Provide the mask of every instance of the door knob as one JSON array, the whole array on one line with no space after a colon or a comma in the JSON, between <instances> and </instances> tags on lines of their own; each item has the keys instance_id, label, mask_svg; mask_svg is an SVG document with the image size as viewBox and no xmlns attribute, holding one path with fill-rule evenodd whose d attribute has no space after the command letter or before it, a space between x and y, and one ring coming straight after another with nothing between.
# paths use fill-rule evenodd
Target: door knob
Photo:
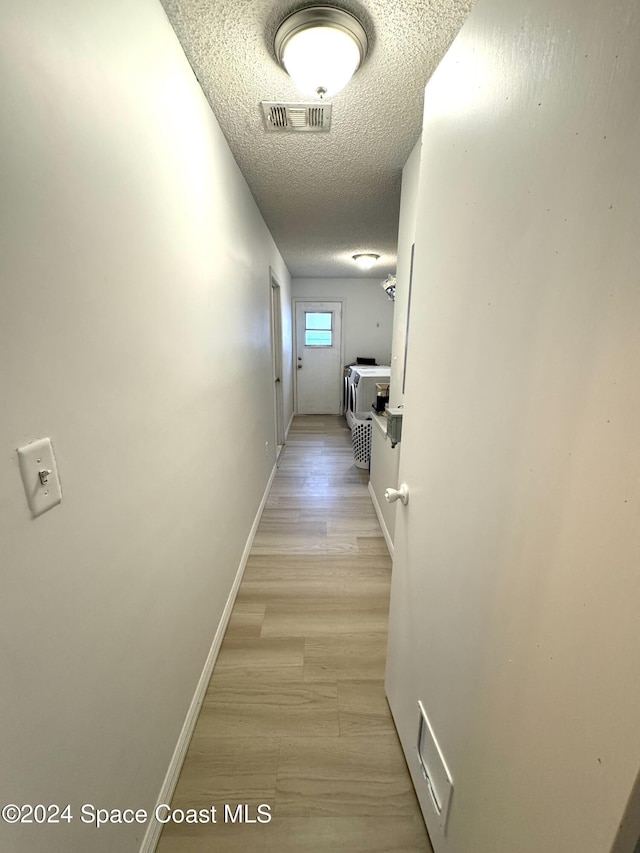
<instances>
[{"instance_id":1,"label":"door knob","mask_svg":"<svg viewBox=\"0 0 640 853\"><path fill-rule=\"evenodd\" d=\"M400 500L403 505L407 505L409 498L409 489L407 483L402 483L398 490L390 488L386 490L384 495L386 502L393 503Z\"/></svg>"}]
</instances>

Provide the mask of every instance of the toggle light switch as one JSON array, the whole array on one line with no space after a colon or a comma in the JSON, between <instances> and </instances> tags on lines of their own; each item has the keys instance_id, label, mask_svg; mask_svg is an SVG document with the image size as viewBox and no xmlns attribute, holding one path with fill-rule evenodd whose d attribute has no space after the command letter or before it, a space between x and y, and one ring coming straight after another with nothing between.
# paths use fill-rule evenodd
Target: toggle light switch
<instances>
[{"instance_id":1,"label":"toggle light switch","mask_svg":"<svg viewBox=\"0 0 640 853\"><path fill-rule=\"evenodd\" d=\"M20 470L28 503L33 517L37 517L62 501L61 487L50 438L45 438L32 443L17 450Z\"/></svg>"}]
</instances>

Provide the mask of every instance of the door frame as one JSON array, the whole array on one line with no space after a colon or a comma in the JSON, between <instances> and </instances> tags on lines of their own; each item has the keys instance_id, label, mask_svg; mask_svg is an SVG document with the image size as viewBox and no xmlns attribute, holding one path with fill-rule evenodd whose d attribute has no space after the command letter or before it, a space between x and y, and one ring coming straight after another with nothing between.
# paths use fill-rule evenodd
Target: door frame
<instances>
[{"instance_id":1,"label":"door frame","mask_svg":"<svg viewBox=\"0 0 640 853\"><path fill-rule=\"evenodd\" d=\"M299 296L292 298L293 351L292 356L293 365L294 411L298 414L297 356L298 348L297 311L297 303L325 303L329 302L340 303L340 319L341 323L340 346L340 373L337 378L340 391L340 414L344 414L343 393L343 375L344 368L346 299L342 297L327 296L323 297L305 297Z\"/></svg>"},{"instance_id":2,"label":"door frame","mask_svg":"<svg viewBox=\"0 0 640 853\"><path fill-rule=\"evenodd\" d=\"M286 441L284 417L283 360L282 304L281 299L282 292L280 282L270 266L270 306L272 365L274 389L275 429L276 461L278 460Z\"/></svg>"}]
</instances>

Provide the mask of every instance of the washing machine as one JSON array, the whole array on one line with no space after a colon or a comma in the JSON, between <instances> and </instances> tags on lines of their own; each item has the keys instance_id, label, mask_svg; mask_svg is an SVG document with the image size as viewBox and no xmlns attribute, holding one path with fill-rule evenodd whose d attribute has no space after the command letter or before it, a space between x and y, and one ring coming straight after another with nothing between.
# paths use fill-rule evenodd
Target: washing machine
<instances>
[{"instance_id":1,"label":"washing machine","mask_svg":"<svg viewBox=\"0 0 640 853\"><path fill-rule=\"evenodd\" d=\"M345 381L345 416L350 429L353 429L355 421L355 414L372 414L377 392L376 383L389 382L390 378L390 366L367 366L353 365L348 369Z\"/></svg>"}]
</instances>

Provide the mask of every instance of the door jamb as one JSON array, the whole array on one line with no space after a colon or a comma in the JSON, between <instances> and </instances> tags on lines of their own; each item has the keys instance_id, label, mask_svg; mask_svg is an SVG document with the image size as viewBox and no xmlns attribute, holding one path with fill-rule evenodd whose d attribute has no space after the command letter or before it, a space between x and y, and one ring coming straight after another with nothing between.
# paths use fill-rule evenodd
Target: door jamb
<instances>
[{"instance_id":1,"label":"door jamb","mask_svg":"<svg viewBox=\"0 0 640 853\"><path fill-rule=\"evenodd\" d=\"M270 302L272 358L272 372L274 384L275 443L277 464L286 442L286 428L284 422L284 395L283 382L284 360L283 356L282 307L281 297L282 289L279 280L272 268L270 266Z\"/></svg>"}]
</instances>

